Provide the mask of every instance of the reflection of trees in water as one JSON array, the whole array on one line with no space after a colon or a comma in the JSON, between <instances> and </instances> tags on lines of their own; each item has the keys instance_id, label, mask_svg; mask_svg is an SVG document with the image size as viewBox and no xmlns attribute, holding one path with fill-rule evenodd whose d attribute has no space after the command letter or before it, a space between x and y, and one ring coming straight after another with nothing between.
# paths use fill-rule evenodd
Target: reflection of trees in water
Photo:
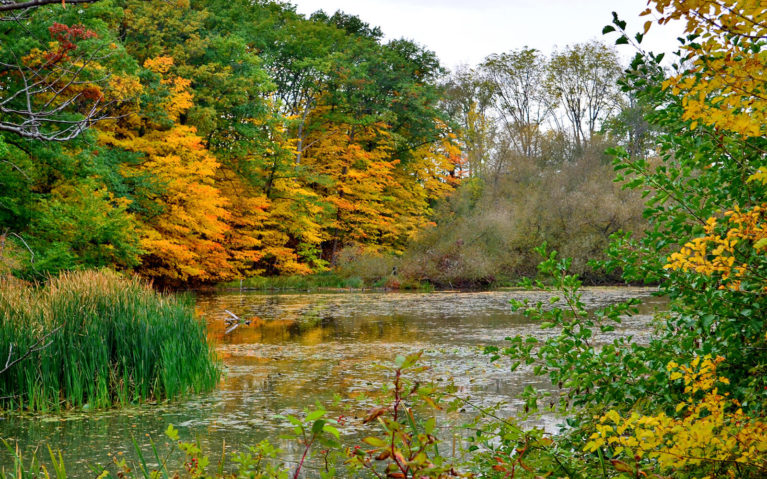
<instances>
[{"instance_id":1,"label":"reflection of trees in water","mask_svg":"<svg viewBox=\"0 0 767 479\"><path fill-rule=\"evenodd\" d=\"M399 341L410 342L416 339L422 339L414 337L414 333L417 329L415 324L406 316L399 315L395 316L381 317L372 318L368 317L354 322L354 333L355 339L366 341L376 340Z\"/></svg>"},{"instance_id":2,"label":"reflection of trees in water","mask_svg":"<svg viewBox=\"0 0 767 479\"><path fill-rule=\"evenodd\" d=\"M403 340L407 342L414 340L413 335L418 328L419 323L404 315L388 316L359 316L352 318L340 318L326 312L318 314L314 311L290 311L269 319L256 316L242 316L251 321L251 325L239 327L229 335L224 334L225 328L223 320L209 320L209 334L214 341L223 344L248 344L257 343L274 344L299 342L306 345L313 345L325 342L351 339L364 342L380 340L398 341ZM425 332L420 330L419 336Z\"/></svg>"}]
</instances>

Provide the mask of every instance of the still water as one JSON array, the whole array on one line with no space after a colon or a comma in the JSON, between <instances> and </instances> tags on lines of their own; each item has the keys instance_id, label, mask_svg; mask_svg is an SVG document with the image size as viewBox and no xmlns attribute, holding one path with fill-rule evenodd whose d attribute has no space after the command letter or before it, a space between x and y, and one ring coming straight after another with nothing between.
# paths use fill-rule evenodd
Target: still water
<instances>
[{"instance_id":1,"label":"still water","mask_svg":"<svg viewBox=\"0 0 767 479\"><path fill-rule=\"evenodd\" d=\"M0 416L0 437L17 441L25 451L47 444L62 451L71 477L92 477L88 466L110 463L115 455L133 456L132 437L148 449L150 437L163 446L163 432L171 423L180 431L182 439L199 439L214 459L220 452L225 438L227 450L241 450L269 436L285 450L285 461L291 461L297 452L290 443L277 439L287 425L275 415L299 413L319 400L336 417L342 414L351 418L343 434L355 434L354 417L363 415L374 393L386 379L386 373L373 365L393 360L396 355L423 351L423 363L432 368L423 375L425 380L452 381L473 397L474 402L489 405L504 402L502 410L511 415L521 407L515 397L528 384L546 387L523 368L510 373L506 364L492 364L481 352L482 345L502 344L505 337L521 334L534 334L541 338L553 332L544 331L509 309L509 298L548 299L545 294L521 291L411 293L340 293L282 294L235 292L198 296L197 307L206 322L224 366L224 376L218 388L210 393L172 403L101 412L30 417ZM597 340L606 341L617 335L633 335L636 341L646 340L653 311L664 308L664 300L650 296L653 290L637 288L594 288L585 290L584 301L593 308L632 297L645 299L640 314L626 319L620 329ZM225 335L226 310L252 322ZM541 425L553 429L557 418L543 417ZM11 460L1 451L0 464Z\"/></svg>"}]
</instances>

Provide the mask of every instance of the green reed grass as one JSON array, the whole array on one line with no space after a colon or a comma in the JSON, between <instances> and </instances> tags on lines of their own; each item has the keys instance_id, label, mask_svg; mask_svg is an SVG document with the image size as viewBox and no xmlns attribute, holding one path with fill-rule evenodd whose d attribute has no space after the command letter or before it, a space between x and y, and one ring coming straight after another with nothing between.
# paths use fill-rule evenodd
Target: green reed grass
<instances>
[{"instance_id":1,"label":"green reed grass","mask_svg":"<svg viewBox=\"0 0 767 479\"><path fill-rule=\"evenodd\" d=\"M332 272L328 271L309 275L277 276L264 277L258 276L245 279L241 282L238 280L225 283L219 286L226 288L237 288L241 287L245 289L267 291L285 291L296 290L303 291L324 288L354 288L358 289L365 286L364 282L358 278L343 278Z\"/></svg>"},{"instance_id":2,"label":"green reed grass","mask_svg":"<svg viewBox=\"0 0 767 479\"><path fill-rule=\"evenodd\" d=\"M5 366L11 343L13 348L12 360L34 347L36 342L47 335L43 348L0 375L0 409L12 410L53 411L70 408L106 408L114 405L166 399L189 393L213 389L220 375L219 365L207 340L204 324L195 317L191 297L160 295L143 281L135 278L126 279L110 271L85 271L65 273L40 287L29 286L9 277L0 278L0 371Z\"/></svg>"}]
</instances>

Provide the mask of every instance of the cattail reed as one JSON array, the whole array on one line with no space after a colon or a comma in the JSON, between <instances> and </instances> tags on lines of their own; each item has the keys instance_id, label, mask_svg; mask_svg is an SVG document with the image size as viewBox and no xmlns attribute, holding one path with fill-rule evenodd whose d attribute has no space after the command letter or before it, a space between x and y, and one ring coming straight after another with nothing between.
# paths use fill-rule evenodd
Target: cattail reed
<instances>
[{"instance_id":1,"label":"cattail reed","mask_svg":"<svg viewBox=\"0 0 767 479\"><path fill-rule=\"evenodd\" d=\"M34 287L12 278L0 278L0 371L4 368L9 357L11 362L32 350L38 349L0 375L0 409L46 411L74 408L103 408L152 400L162 400L213 388L219 379L219 366L207 338L204 324L195 317L191 297L158 294L145 282L136 278L125 278L110 271L82 271L65 273L42 286Z\"/></svg>"}]
</instances>

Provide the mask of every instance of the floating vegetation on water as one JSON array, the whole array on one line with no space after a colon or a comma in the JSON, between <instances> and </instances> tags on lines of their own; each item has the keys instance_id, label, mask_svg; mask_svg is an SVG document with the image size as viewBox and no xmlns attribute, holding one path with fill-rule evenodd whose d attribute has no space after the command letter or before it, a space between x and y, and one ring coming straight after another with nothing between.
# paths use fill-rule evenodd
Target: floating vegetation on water
<instances>
[{"instance_id":1,"label":"floating vegetation on water","mask_svg":"<svg viewBox=\"0 0 767 479\"><path fill-rule=\"evenodd\" d=\"M154 291L146 282L133 278L127 279L108 271L70 272L51 279L45 286L35 287L11 278L0 278L0 344L10 346L0 354L8 359L0 369L0 409L46 411L73 408L90 410L124 404L171 398L187 393L213 389L221 372L208 341L204 324L195 317L191 298L184 296L165 296Z\"/></svg>"}]
</instances>

